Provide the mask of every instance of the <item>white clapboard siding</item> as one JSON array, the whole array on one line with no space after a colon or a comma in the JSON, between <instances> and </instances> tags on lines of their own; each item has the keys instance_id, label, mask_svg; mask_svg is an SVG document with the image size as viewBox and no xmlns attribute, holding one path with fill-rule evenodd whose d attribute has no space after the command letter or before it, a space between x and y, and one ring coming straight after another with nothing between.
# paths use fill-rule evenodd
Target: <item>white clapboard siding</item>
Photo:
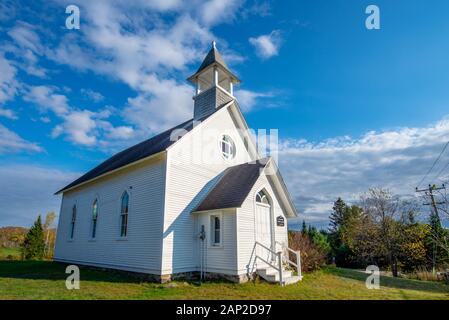
<instances>
[{"instance_id":1,"label":"white clapboard siding","mask_svg":"<svg viewBox=\"0 0 449 320\"><path fill-rule=\"evenodd\" d=\"M197 254L198 261L201 261L201 255L204 255L204 261L203 272L218 273L233 275L237 275L237 247L236 224L236 218L235 209L231 210L220 210L203 213L197 213L196 233L199 234L201 230L201 225L205 225L206 238L203 243L197 240L196 245ZM212 227L211 220L211 216L221 216L221 228L222 232L221 239L222 242L220 246L213 246L211 242L212 237L211 234Z\"/></svg>"},{"instance_id":2,"label":"white clapboard siding","mask_svg":"<svg viewBox=\"0 0 449 320\"><path fill-rule=\"evenodd\" d=\"M239 274L245 274L247 271L247 265L249 264L256 239L255 238L255 194L263 188L267 190L273 202L272 206L274 207L273 222L275 234L275 240L285 244L287 244L288 239L287 228L287 220L285 214L282 210L276 195L273 190L265 174L261 174L248 196L245 200L241 207L237 209L237 223L238 271ZM284 227L276 227L276 217L280 216L280 215L284 217L285 225Z\"/></svg>"},{"instance_id":3,"label":"white clapboard siding","mask_svg":"<svg viewBox=\"0 0 449 320\"><path fill-rule=\"evenodd\" d=\"M228 167L250 161L242 139L237 131L236 126L228 110L222 109L203 122L201 126L197 127L177 143L168 149L166 210L164 224L162 269L164 274L174 273L195 270L199 269L198 242L198 231L195 227L195 217L190 213L199 203L213 185L212 181ZM236 157L231 160L225 160L222 156L219 145L219 139L223 133L230 135L236 146ZM221 268L228 271L235 268L235 252L224 251ZM209 162L201 162L201 153L210 155ZM198 143L204 136L208 137L204 144ZM206 129L216 130L211 132L205 132Z\"/></svg>"},{"instance_id":4,"label":"white clapboard siding","mask_svg":"<svg viewBox=\"0 0 449 320\"><path fill-rule=\"evenodd\" d=\"M166 160L164 155L155 159L146 160L138 164L122 170L63 194L63 198L59 220L55 253L55 260L134 271L156 274L160 274L161 269L163 212L164 208ZM121 196L126 189L129 193L128 235L126 239L121 239L119 230L120 200ZM98 201L98 222L96 240L91 239L91 227L92 205L96 197ZM70 227L73 204L77 205L77 216L73 241L70 239Z\"/></svg>"}]
</instances>

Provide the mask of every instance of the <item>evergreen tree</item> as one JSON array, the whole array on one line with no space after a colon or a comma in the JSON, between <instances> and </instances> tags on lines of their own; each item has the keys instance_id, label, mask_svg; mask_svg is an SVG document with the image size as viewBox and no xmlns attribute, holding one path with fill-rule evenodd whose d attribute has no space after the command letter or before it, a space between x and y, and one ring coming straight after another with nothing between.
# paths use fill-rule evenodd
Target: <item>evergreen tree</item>
<instances>
[{"instance_id":1,"label":"evergreen tree","mask_svg":"<svg viewBox=\"0 0 449 320\"><path fill-rule=\"evenodd\" d=\"M40 214L37 219L26 235L24 241L22 245L22 254L25 260L30 260L34 259L39 260L43 259L45 246L44 233Z\"/></svg>"},{"instance_id":2,"label":"evergreen tree","mask_svg":"<svg viewBox=\"0 0 449 320\"><path fill-rule=\"evenodd\" d=\"M434 212L432 212L429 218L430 232L430 237L427 243L427 247L429 252L432 263L432 268L435 264L436 267L441 266L448 262L448 256L447 251L442 247L447 245L448 237L447 232L442 226L441 221L438 215Z\"/></svg>"},{"instance_id":3,"label":"evergreen tree","mask_svg":"<svg viewBox=\"0 0 449 320\"><path fill-rule=\"evenodd\" d=\"M303 220L302 225L302 234L305 234L303 235L307 234L307 226L305 220Z\"/></svg>"},{"instance_id":4,"label":"evergreen tree","mask_svg":"<svg viewBox=\"0 0 449 320\"><path fill-rule=\"evenodd\" d=\"M345 214L347 210L347 205L340 197L334 202L333 211L330 216L330 232L332 233L336 233L342 225L344 221L345 217Z\"/></svg>"}]
</instances>

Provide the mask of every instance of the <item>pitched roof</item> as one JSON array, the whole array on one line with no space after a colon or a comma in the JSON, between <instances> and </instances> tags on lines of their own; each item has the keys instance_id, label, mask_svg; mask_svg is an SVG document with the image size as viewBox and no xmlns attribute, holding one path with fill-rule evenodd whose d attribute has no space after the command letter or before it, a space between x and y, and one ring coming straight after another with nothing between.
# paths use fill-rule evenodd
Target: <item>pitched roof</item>
<instances>
[{"instance_id":1,"label":"pitched roof","mask_svg":"<svg viewBox=\"0 0 449 320\"><path fill-rule=\"evenodd\" d=\"M235 208L241 206L259 177L261 172L266 165L267 161L263 159L256 162L245 163L243 164L227 168L223 173L222 177L197 207L194 211L203 211L228 208Z\"/></svg>"},{"instance_id":2,"label":"pitched roof","mask_svg":"<svg viewBox=\"0 0 449 320\"><path fill-rule=\"evenodd\" d=\"M211 65L215 64L215 63L219 65L227 72L237 81L240 82L240 81L237 76L234 75L225 62L222 57L218 50L216 48L214 43L213 43L211 48L198 69L193 75L188 78L190 80L194 79L201 71L205 69Z\"/></svg>"},{"instance_id":3,"label":"pitched roof","mask_svg":"<svg viewBox=\"0 0 449 320\"><path fill-rule=\"evenodd\" d=\"M135 145L114 155L85 174L60 190L55 193L57 194L80 184L88 181L114 170L163 151L175 142L170 139L171 134L174 130L181 129L188 131L192 130L193 126L193 119L189 120L163 132L149 139ZM205 118L198 120L201 121L205 119Z\"/></svg>"}]
</instances>

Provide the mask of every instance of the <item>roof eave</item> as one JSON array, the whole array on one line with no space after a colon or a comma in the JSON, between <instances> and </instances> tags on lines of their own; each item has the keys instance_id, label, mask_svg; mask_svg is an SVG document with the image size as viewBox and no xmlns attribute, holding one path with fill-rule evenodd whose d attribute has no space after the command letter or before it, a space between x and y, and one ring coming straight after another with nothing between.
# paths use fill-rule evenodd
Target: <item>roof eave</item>
<instances>
[{"instance_id":1,"label":"roof eave","mask_svg":"<svg viewBox=\"0 0 449 320\"><path fill-rule=\"evenodd\" d=\"M233 83L236 84L240 84L241 82L241 80L225 66L219 62L217 61L215 61L204 68L199 70L189 77L188 76L187 81L192 82L190 83L195 83L195 81L199 75L200 74L204 72L214 66L218 66L231 77Z\"/></svg>"},{"instance_id":2,"label":"roof eave","mask_svg":"<svg viewBox=\"0 0 449 320\"><path fill-rule=\"evenodd\" d=\"M67 192L71 190L75 189L84 185L95 181L99 179L104 177L122 170L138 164L145 161L162 155L162 154L167 152L167 150L163 150L159 152L133 162L126 165L107 172L91 179L82 182L73 186L69 187L70 188L65 187L54 193L54 195L58 195L61 193Z\"/></svg>"},{"instance_id":3,"label":"roof eave","mask_svg":"<svg viewBox=\"0 0 449 320\"><path fill-rule=\"evenodd\" d=\"M242 207L226 207L224 208L215 208L203 210L195 210L190 213L195 214L199 214L203 213L212 212L219 210L224 211L230 211L235 210L240 208Z\"/></svg>"},{"instance_id":4,"label":"roof eave","mask_svg":"<svg viewBox=\"0 0 449 320\"><path fill-rule=\"evenodd\" d=\"M269 162L271 165L275 166L275 170L276 174L275 175L279 183L282 188L285 195L287 201L288 207L290 207L290 214L289 218L293 218L298 217L299 214L297 209L292 199L289 191L285 183L278 167L276 163L273 159L274 158L270 157ZM274 175L266 175L270 177Z\"/></svg>"}]
</instances>

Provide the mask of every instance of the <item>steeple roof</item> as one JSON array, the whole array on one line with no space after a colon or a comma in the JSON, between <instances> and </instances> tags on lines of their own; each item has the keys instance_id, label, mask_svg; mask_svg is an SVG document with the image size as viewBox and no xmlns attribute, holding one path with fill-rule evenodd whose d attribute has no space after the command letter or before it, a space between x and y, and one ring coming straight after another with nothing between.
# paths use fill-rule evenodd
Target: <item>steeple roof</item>
<instances>
[{"instance_id":1,"label":"steeple roof","mask_svg":"<svg viewBox=\"0 0 449 320\"><path fill-rule=\"evenodd\" d=\"M227 65L216 47L216 43L213 40L212 45L212 46L210 50L204 59L198 70L193 75L188 78L189 81L193 81L196 77L199 74L204 70L210 66L214 65L218 65L221 66L224 71L229 74L234 81L236 82L240 82L240 81L237 76L234 75Z\"/></svg>"}]
</instances>

